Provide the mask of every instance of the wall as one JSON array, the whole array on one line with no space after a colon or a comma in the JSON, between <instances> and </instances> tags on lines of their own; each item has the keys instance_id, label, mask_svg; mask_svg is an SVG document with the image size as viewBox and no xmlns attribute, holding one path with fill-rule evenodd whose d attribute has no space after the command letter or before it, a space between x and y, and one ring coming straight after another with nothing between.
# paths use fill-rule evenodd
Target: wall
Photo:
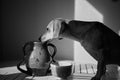
<instances>
[{"instance_id":1,"label":"wall","mask_svg":"<svg viewBox=\"0 0 120 80\"><path fill-rule=\"evenodd\" d=\"M118 32L120 29L120 0L116 1L118 2L114 2L111 0L86 0L92 5L103 15L104 19L104 24L106 24L106 25L117 33L118 33Z\"/></svg>"},{"instance_id":2,"label":"wall","mask_svg":"<svg viewBox=\"0 0 120 80\"><path fill-rule=\"evenodd\" d=\"M61 17L71 19L75 18L74 17L74 0L2 0L1 13L2 19L1 17L2 21L0 32L1 39L0 40L0 61L3 60L12 60L21 59L23 55L22 48L23 44L28 41L32 40L36 40L45 30L46 27L50 20L51 20L54 18ZM120 23L119 25L120 17L120 1L116 2L112 2L112 0L86 0L104 16L104 23L109 27L115 31L117 33L120 28ZM56 56L57 59L73 59L73 41L66 39L65 39L61 41L54 41L54 42L58 49L58 52Z\"/></svg>"},{"instance_id":3,"label":"wall","mask_svg":"<svg viewBox=\"0 0 120 80\"><path fill-rule=\"evenodd\" d=\"M33 40L37 40L40 35L44 33L45 30L47 25L52 19L60 17L63 18L73 19L74 15L74 0L2 0L2 12L1 16L2 16L1 38L0 43L1 47L0 52L0 61L9 60L18 60L22 58L23 56L22 47L25 42ZM73 41L66 39L61 40L63 41L56 41L52 42L57 46L58 51L57 52L56 59L68 59L73 60Z\"/></svg>"}]
</instances>

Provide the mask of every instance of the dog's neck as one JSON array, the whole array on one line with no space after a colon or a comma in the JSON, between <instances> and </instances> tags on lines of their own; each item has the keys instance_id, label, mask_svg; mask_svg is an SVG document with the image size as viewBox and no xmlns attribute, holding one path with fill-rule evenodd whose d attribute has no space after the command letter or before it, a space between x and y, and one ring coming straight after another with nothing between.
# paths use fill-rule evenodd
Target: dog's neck
<instances>
[{"instance_id":1,"label":"dog's neck","mask_svg":"<svg viewBox=\"0 0 120 80\"><path fill-rule=\"evenodd\" d=\"M76 36L75 34L71 34L71 32L67 31L63 32L65 33L59 34L60 39L61 38L65 38L70 39L76 41L81 42L82 39L78 38L81 36Z\"/></svg>"}]
</instances>

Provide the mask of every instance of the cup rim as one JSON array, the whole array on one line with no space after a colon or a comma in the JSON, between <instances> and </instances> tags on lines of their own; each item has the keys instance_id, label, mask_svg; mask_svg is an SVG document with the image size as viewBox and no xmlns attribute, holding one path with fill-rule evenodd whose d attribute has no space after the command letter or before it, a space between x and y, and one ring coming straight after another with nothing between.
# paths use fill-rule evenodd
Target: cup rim
<instances>
[{"instance_id":1,"label":"cup rim","mask_svg":"<svg viewBox=\"0 0 120 80\"><path fill-rule=\"evenodd\" d=\"M50 65L53 67L60 67L69 66L73 65L73 61L67 60L59 60L61 61L56 61L56 63L51 63Z\"/></svg>"}]
</instances>

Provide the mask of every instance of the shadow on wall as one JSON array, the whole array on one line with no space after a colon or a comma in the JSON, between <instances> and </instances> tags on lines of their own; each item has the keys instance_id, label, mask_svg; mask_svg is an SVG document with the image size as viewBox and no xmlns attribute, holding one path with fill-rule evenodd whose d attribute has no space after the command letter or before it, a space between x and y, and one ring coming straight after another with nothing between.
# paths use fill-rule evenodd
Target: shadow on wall
<instances>
[{"instance_id":1,"label":"shadow on wall","mask_svg":"<svg viewBox=\"0 0 120 80\"><path fill-rule=\"evenodd\" d=\"M120 30L120 1L119 0L116 2L115 2L111 0L88 0L88 2L90 2L98 11L102 13L104 17L104 21L103 21L105 25L106 25L117 33L118 33L118 30Z\"/></svg>"},{"instance_id":2,"label":"shadow on wall","mask_svg":"<svg viewBox=\"0 0 120 80\"><path fill-rule=\"evenodd\" d=\"M74 52L73 48L74 50L73 46L74 42L73 44L73 40L67 39L65 38L61 40L56 40L51 42L55 44L57 48L57 52L55 56L55 59L60 60L73 60L74 56Z\"/></svg>"}]
</instances>

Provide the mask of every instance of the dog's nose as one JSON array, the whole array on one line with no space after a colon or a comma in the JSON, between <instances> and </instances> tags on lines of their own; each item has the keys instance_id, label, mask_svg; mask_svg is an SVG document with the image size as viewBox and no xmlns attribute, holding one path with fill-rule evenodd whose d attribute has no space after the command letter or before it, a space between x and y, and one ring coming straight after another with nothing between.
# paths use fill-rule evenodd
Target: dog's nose
<instances>
[{"instance_id":1,"label":"dog's nose","mask_svg":"<svg viewBox=\"0 0 120 80\"><path fill-rule=\"evenodd\" d=\"M38 40L41 42L42 41L41 38L42 40L42 35L41 35Z\"/></svg>"}]
</instances>

